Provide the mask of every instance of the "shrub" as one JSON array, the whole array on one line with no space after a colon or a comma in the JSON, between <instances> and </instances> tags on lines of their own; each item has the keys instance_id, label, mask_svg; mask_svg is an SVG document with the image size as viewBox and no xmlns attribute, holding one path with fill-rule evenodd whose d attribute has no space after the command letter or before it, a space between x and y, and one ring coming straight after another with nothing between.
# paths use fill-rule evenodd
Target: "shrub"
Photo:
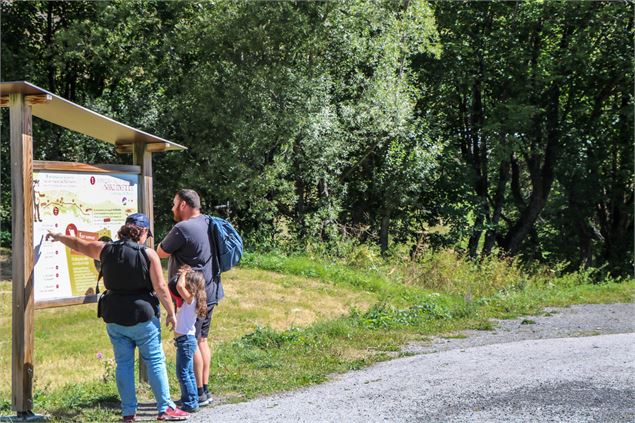
<instances>
[{"instance_id":1,"label":"shrub","mask_svg":"<svg viewBox=\"0 0 635 423\"><path fill-rule=\"evenodd\" d=\"M271 328L258 326L255 331L242 337L238 342L240 345L250 347L256 347L262 349L280 348L286 344L295 343L299 341L301 332L299 329L295 328L280 332L276 331Z\"/></svg>"},{"instance_id":2,"label":"shrub","mask_svg":"<svg viewBox=\"0 0 635 423\"><path fill-rule=\"evenodd\" d=\"M445 250L435 251L427 250L418 261L403 262L395 266L401 276L403 282L409 285L414 285L445 293L476 298L494 294L498 290L527 285L527 279L518 263L515 259L502 259L492 256L486 258L480 261L471 260L452 250Z\"/></svg>"},{"instance_id":3,"label":"shrub","mask_svg":"<svg viewBox=\"0 0 635 423\"><path fill-rule=\"evenodd\" d=\"M11 232L10 231L0 230L0 247L7 248L11 248L12 238Z\"/></svg>"}]
</instances>

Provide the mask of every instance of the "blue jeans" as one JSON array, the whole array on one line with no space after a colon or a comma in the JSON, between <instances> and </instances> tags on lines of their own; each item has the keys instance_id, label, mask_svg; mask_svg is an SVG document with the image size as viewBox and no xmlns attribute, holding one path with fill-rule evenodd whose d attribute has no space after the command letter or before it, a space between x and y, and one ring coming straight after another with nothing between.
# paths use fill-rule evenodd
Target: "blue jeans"
<instances>
[{"instance_id":1,"label":"blue jeans","mask_svg":"<svg viewBox=\"0 0 635 423\"><path fill-rule=\"evenodd\" d=\"M168 379L164 354L161 342L160 320L156 317L147 322L139 323L133 326L124 326L109 322L106 326L112 345L117 365L116 372L117 387L121 398L122 414L126 416L135 414L138 406L136 395L134 368L134 355L135 347L139 348L140 354L146 364L149 382L154 394L157 404L157 410L161 413L169 407L176 407L170 398Z\"/></svg>"},{"instance_id":2,"label":"blue jeans","mask_svg":"<svg viewBox=\"0 0 635 423\"><path fill-rule=\"evenodd\" d=\"M181 400L184 406L194 408L198 408L198 395L196 381L194 373L193 359L197 346L197 342L195 336L191 335L182 335L175 339L176 353L176 370L181 390Z\"/></svg>"}]
</instances>

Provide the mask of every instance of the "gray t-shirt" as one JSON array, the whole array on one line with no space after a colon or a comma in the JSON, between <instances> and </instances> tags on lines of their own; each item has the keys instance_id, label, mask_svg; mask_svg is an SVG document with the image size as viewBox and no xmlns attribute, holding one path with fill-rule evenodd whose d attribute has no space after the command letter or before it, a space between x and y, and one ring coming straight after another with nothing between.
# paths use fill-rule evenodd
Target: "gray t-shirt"
<instances>
[{"instance_id":1,"label":"gray t-shirt","mask_svg":"<svg viewBox=\"0 0 635 423\"><path fill-rule=\"evenodd\" d=\"M215 304L224 297L224 291L219 276L217 281L213 280L212 264L213 260L211 258L212 252L209 240L208 231L208 221L204 214L181 222L177 223L160 243L161 248L167 253L171 254L168 266L168 276L170 280L176 275L178 270L181 265L186 264L197 270L202 270L206 281L206 287L207 301L208 305Z\"/></svg>"}]
</instances>

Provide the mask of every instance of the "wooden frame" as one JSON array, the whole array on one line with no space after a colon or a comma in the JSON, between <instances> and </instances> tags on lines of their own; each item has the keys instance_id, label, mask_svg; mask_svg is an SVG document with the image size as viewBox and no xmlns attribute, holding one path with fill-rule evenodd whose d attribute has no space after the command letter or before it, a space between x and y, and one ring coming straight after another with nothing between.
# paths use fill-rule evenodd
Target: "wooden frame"
<instances>
[{"instance_id":1,"label":"wooden frame","mask_svg":"<svg viewBox=\"0 0 635 423\"><path fill-rule=\"evenodd\" d=\"M88 295L90 296L76 297L70 297L57 299L47 300L43 300L35 302L35 309L37 310L58 307L87 304L94 303L98 302L99 295Z\"/></svg>"},{"instance_id":2,"label":"wooden frame","mask_svg":"<svg viewBox=\"0 0 635 423\"><path fill-rule=\"evenodd\" d=\"M111 165L103 164L95 165L73 162L51 161L37 161L33 161L33 170L69 171L97 173L116 173L114 172L122 173L141 174L141 167L133 165Z\"/></svg>"},{"instance_id":3,"label":"wooden frame","mask_svg":"<svg viewBox=\"0 0 635 423\"><path fill-rule=\"evenodd\" d=\"M27 105L31 106L35 104L44 104L49 102L52 100L52 96L49 94L41 94L37 95L25 95L25 101ZM0 107L8 107L10 101L9 96L2 96L0 99Z\"/></svg>"},{"instance_id":4,"label":"wooden frame","mask_svg":"<svg viewBox=\"0 0 635 423\"><path fill-rule=\"evenodd\" d=\"M139 209L140 213L147 202L145 198L146 194L142 189L142 167L134 165L116 165L100 164L96 165L74 162L48 161L33 161L33 170L59 171L74 172L99 173L105 174L120 173L135 175L139 175L138 204L140 205ZM98 301L99 295L68 297L56 299L36 301L34 307L39 310L40 309L95 303ZM152 201L147 207L152 209Z\"/></svg>"},{"instance_id":5,"label":"wooden frame","mask_svg":"<svg viewBox=\"0 0 635 423\"><path fill-rule=\"evenodd\" d=\"M133 162L140 167L141 176L139 182L139 195L140 199L139 204L140 211L149 217L151 228L151 232L154 233L153 198L152 158L152 153L148 150L149 145L135 144L133 151ZM139 351L139 365L138 370L139 376L139 380L146 382L148 381L147 369L144 360L142 360ZM149 248L154 248L154 236L147 239L146 244Z\"/></svg>"},{"instance_id":6,"label":"wooden frame","mask_svg":"<svg viewBox=\"0 0 635 423\"><path fill-rule=\"evenodd\" d=\"M140 211L148 216L151 226L151 232L154 233L153 197L152 155L152 154L148 149L148 145L136 144L135 143L133 153L133 163L138 166L140 175L139 185ZM152 237L147 240L147 246L154 249L154 238Z\"/></svg>"},{"instance_id":7,"label":"wooden frame","mask_svg":"<svg viewBox=\"0 0 635 423\"><path fill-rule=\"evenodd\" d=\"M32 387L34 367L33 363L34 327L33 257L32 180L32 164L33 151L31 107L27 104L23 94L11 94L9 100L10 122L12 208L12 292L12 406L19 413L29 412L33 409Z\"/></svg>"}]
</instances>

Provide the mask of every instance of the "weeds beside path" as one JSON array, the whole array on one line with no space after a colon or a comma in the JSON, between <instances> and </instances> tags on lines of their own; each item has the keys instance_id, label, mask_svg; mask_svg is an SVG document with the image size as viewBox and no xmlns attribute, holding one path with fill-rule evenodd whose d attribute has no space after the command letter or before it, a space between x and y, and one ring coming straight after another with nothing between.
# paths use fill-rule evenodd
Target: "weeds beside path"
<instances>
[{"instance_id":1,"label":"weeds beside path","mask_svg":"<svg viewBox=\"0 0 635 423\"><path fill-rule=\"evenodd\" d=\"M619 282L605 281L599 284L588 284L588 275L553 277L523 275L517 268L501 265L492 276L498 278L498 285L479 296L457 295L455 283L450 293L434 292L415 283L394 282L404 274L403 269L391 270L392 277L388 279L386 270L365 270L317 260L307 257L289 257L260 255L246 260L248 266L318 278L330 284L350 286L376 293L381 300L366 312L353 310L349 315L316 324L307 328L278 331L263 328L239 340L219 346L214 363L213 374L218 376L211 382L215 391L221 393L226 401L234 401L322 382L331 374L360 368L374 362L401 355L401 347L409 342L425 340L428 336L470 329L489 330L494 326L490 320L540 312L544 307L586 303L631 302L635 284L632 280ZM464 271L469 264L457 262L452 272ZM479 281L472 274L471 282L475 288Z\"/></svg>"},{"instance_id":2,"label":"weeds beside path","mask_svg":"<svg viewBox=\"0 0 635 423\"><path fill-rule=\"evenodd\" d=\"M500 320L493 321L494 328L490 331L476 331L470 330L444 336L433 337L427 343L415 343L405 346L403 351L407 353L419 354L443 351L454 349L462 349L495 344L499 344L529 340L593 336L629 333L635 332L635 321L632 317L635 313L635 303L613 303L611 304L578 304L563 308L557 307L547 307L540 313L530 316L522 316L514 319Z\"/></svg>"}]
</instances>

